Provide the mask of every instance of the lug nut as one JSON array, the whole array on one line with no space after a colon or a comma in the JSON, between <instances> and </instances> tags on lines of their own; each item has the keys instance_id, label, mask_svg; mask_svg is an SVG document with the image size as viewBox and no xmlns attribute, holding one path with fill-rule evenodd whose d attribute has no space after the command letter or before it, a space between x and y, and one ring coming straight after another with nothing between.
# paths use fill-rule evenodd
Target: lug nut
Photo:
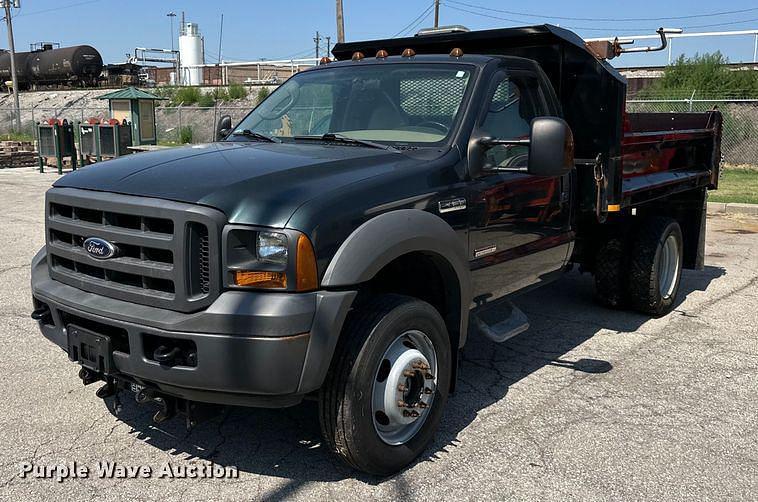
<instances>
[{"instance_id":1,"label":"lug nut","mask_svg":"<svg viewBox=\"0 0 758 502\"><path fill-rule=\"evenodd\" d=\"M398 391L403 392L407 391L407 386L403 384L399 384L397 388Z\"/></svg>"},{"instance_id":2,"label":"lug nut","mask_svg":"<svg viewBox=\"0 0 758 502\"><path fill-rule=\"evenodd\" d=\"M431 369L429 365L423 362L420 361L413 364L413 368L424 371Z\"/></svg>"},{"instance_id":3,"label":"lug nut","mask_svg":"<svg viewBox=\"0 0 758 502\"><path fill-rule=\"evenodd\" d=\"M426 379L434 379L434 375L432 373L428 372L424 375L425 380Z\"/></svg>"},{"instance_id":4,"label":"lug nut","mask_svg":"<svg viewBox=\"0 0 758 502\"><path fill-rule=\"evenodd\" d=\"M402 400L398 400L397 402L397 406L401 408L408 407L407 403Z\"/></svg>"},{"instance_id":5,"label":"lug nut","mask_svg":"<svg viewBox=\"0 0 758 502\"><path fill-rule=\"evenodd\" d=\"M433 392L432 388L426 387L423 391L424 394L432 394Z\"/></svg>"},{"instance_id":6,"label":"lug nut","mask_svg":"<svg viewBox=\"0 0 758 502\"><path fill-rule=\"evenodd\" d=\"M406 417L416 418L420 416L419 412L415 410L410 411L406 410L403 412L403 416Z\"/></svg>"},{"instance_id":7,"label":"lug nut","mask_svg":"<svg viewBox=\"0 0 758 502\"><path fill-rule=\"evenodd\" d=\"M409 378L415 376L415 372L412 370L404 370L402 375Z\"/></svg>"},{"instance_id":8,"label":"lug nut","mask_svg":"<svg viewBox=\"0 0 758 502\"><path fill-rule=\"evenodd\" d=\"M418 407L422 409L425 409L429 407L430 406L426 403L422 401L419 401L418 403Z\"/></svg>"}]
</instances>

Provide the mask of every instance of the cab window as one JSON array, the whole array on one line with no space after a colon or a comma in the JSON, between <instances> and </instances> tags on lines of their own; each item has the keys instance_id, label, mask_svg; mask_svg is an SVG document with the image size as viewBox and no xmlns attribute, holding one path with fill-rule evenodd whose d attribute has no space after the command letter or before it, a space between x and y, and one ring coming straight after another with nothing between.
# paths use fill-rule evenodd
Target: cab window
<instances>
[{"instance_id":1,"label":"cab window","mask_svg":"<svg viewBox=\"0 0 758 502\"><path fill-rule=\"evenodd\" d=\"M533 77L514 77L500 75L494 83L495 89L490 98L488 108L482 126L483 135L499 139L519 140L529 138L532 119L545 114L543 108L537 79ZM520 145L499 145L486 150L486 164L495 168L526 170L528 159L528 147Z\"/></svg>"}]
</instances>

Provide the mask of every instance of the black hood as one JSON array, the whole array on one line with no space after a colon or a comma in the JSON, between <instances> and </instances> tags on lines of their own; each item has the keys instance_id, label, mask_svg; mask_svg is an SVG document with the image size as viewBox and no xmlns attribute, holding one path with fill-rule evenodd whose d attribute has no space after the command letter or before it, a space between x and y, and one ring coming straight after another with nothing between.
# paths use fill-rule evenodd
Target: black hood
<instances>
[{"instance_id":1,"label":"black hood","mask_svg":"<svg viewBox=\"0 0 758 502\"><path fill-rule=\"evenodd\" d=\"M153 197L214 207L224 212L231 223L253 224L283 228L299 206L321 194L399 168L401 164L418 162L396 152L352 146L296 143L222 142L130 155L77 170L58 180L53 186L96 190L132 195Z\"/></svg>"}]
</instances>

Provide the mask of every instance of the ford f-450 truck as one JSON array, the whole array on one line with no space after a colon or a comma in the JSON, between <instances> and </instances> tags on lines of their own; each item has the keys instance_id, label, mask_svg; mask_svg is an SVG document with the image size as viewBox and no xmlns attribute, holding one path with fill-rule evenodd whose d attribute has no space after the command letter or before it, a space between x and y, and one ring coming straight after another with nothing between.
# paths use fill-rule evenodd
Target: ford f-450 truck
<instances>
[{"instance_id":1,"label":"ford f-450 truck","mask_svg":"<svg viewBox=\"0 0 758 502\"><path fill-rule=\"evenodd\" d=\"M80 169L57 180L46 196L46 244L32 263L33 314L43 334L78 363L84 384L101 381L100 398L135 392L137 401L158 404L158 422L202 403L285 408L308 398L317 400L325 444L356 469L380 475L396 472L414 460L431 441L455 382L458 356L469 336L486 336L499 343L528 329L528 320L509 300L516 294L551 282L574 264L594 274L599 302L661 317L674 307L683 268L703 267L706 197L719 181L721 113L639 114L625 112L626 82L607 61L620 47L589 45L570 31L549 25L473 32L450 30L406 38L337 44L330 59L287 80L234 127L227 116L219 122L217 142L128 156Z\"/></svg>"}]
</instances>

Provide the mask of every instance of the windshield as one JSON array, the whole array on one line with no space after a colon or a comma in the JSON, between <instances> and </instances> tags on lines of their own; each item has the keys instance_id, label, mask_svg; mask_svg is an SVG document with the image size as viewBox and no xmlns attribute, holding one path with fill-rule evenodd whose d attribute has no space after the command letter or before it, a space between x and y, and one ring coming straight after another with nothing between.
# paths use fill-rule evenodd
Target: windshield
<instances>
[{"instance_id":1,"label":"windshield","mask_svg":"<svg viewBox=\"0 0 758 502\"><path fill-rule=\"evenodd\" d=\"M328 133L354 139L395 144L433 144L445 140L453 129L471 78L471 66L451 64L414 64L402 63L326 68L304 72L289 79L248 115L235 129L237 134L247 131L285 140L289 138L296 140L303 136L320 137Z\"/></svg>"}]
</instances>

